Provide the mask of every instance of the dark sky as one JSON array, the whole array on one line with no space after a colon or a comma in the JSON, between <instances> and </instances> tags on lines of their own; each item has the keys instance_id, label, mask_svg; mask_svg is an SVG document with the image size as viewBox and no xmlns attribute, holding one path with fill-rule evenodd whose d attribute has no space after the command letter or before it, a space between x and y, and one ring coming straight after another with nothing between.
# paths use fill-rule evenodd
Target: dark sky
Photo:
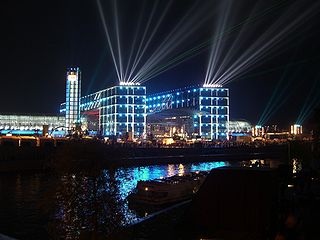
<instances>
[{"instance_id":1,"label":"dark sky","mask_svg":"<svg viewBox=\"0 0 320 240\"><path fill-rule=\"evenodd\" d=\"M117 80L111 56L95 0L34 1L17 1L5 0L1 2L0 27L1 34L0 67L1 90L0 99L0 113L58 113L59 104L65 100L65 73L67 67L78 66L82 69L82 93L90 93L115 84ZM274 101L275 106L280 106L277 112L270 117L268 123L278 123L284 126L295 120L313 86L313 81L320 81L320 57L319 46L320 40L319 5L316 5L308 16L300 21L301 25L294 28L262 58L260 62L249 67L247 71L228 84L231 94L231 119L246 119L255 124L274 93L286 101ZM237 59L262 34L278 19L282 19L272 33L258 42L262 46L309 8L315 1L297 1L299 8L292 11L292 16L286 17L286 12L294 1L262 1L256 6L257 1L247 0L232 1L232 11L227 21L226 30L238 26L235 30L223 37L223 48L221 55L222 57L234 43L236 47L232 58ZM192 6L196 6L188 18L194 18L194 22L186 21L188 31L193 32L164 60L169 60L180 53L209 40L213 32L213 27L221 13L218 0L173 0L168 12L145 56L150 56L153 48L157 47L167 34ZM149 93L157 92L185 86L203 83L209 55L210 47L203 47L191 58L146 82ZM128 58L128 54L139 13L144 5L146 13L150 13L153 5L156 1L128 0L118 0L119 20L124 59ZM108 24L112 30L113 12L111 1L101 0ZM279 2L284 2L280 6L249 23L243 24L245 19L272 7ZM160 16L168 1L160 0L154 16ZM320 92L311 93L314 98L320 98ZM241 38L236 39L240 30L244 29ZM202 20L201 24L195 31L191 30Z\"/></svg>"}]
</instances>

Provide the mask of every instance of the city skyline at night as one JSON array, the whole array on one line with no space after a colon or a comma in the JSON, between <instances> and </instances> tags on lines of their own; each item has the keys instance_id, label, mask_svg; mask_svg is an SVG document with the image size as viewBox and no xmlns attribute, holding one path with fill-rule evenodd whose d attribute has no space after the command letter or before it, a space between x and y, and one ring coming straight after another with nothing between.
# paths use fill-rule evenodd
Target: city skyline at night
<instances>
[{"instance_id":1,"label":"city skyline at night","mask_svg":"<svg viewBox=\"0 0 320 240\"><path fill-rule=\"evenodd\" d=\"M318 18L319 14L319 4L307 0L303 5L297 1L272 1L265 3L246 0L241 2L230 1L214 4L210 1L187 1L183 3L176 1L149 3L142 1L117 1L116 7L113 1L83 1L60 3L50 6L36 1L30 4L6 2L8 12L2 16L8 22L3 29L4 36L1 41L4 47L1 62L2 82L5 90L1 95L1 100L13 99L1 108L3 113L58 113L60 103L64 100L65 68L79 66L82 71L82 88L85 95L116 85L121 74L135 80L144 82L150 94L191 85L214 82L208 79L217 79L230 89L230 117L234 119L246 119L254 124L263 118L266 124L275 123L285 126L297 120L299 116L306 121L310 118L312 110L317 106L319 97L318 74L319 57L316 50L319 38ZM116 52L112 53L105 30L105 25L109 31L110 42ZM16 9L16 14L14 18L10 15L10 9ZM117 49L117 40L121 43L121 53ZM135 70L133 70L135 57L137 58ZM150 24L143 40L149 19ZM120 55L122 59L122 64L117 59ZM142 44L138 56L139 44ZM105 18L103 23L101 12ZM120 65L123 71L120 75ZM45 14L43 8L47 9Z\"/></svg>"},{"instance_id":2,"label":"city skyline at night","mask_svg":"<svg viewBox=\"0 0 320 240\"><path fill-rule=\"evenodd\" d=\"M0 19L0 84L0 239L164 239L168 240L223 239L254 239L319 239L320 190L320 0L88 0L24 1L2 0Z\"/></svg>"}]
</instances>

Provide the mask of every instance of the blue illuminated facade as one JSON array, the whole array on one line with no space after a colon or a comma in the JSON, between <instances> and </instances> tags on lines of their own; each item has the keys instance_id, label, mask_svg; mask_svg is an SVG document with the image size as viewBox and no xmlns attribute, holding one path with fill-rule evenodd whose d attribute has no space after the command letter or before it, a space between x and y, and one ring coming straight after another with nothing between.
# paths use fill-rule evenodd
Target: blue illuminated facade
<instances>
[{"instance_id":1,"label":"blue illuminated facade","mask_svg":"<svg viewBox=\"0 0 320 240\"><path fill-rule=\"evenodd\" d=\"M193 118L193 133L204 139L220 140L224 140L228 138L229 110L229 89L221 87L206 88L198 87L190 87L148 96L146 100L147 114L156 114L169 109L192 109L193 116L189 116Z\"/></svg>"},{"instance_id":2,"label":"blue illuminated facade","mask_svg":"<svg viewBox=\"0 0 320 240\"><path fill-rule=\"evenodd\" d=\"M146 134L147 116L159 114L168 110L177 110L176 113L182 110L187 110L192 124L192 135L196 136L209 140L224 140L228 137L229 111L229 89L221 87L209 87L205 88L201 87L189 87L146 96L146 87L142 86L116 86L82 97L81 102L80 108L83 115L89 111L95 110L99 112L99 129L103 136L116 136L121 137L125 135L130 135L134 138L142 137ZM60 105L60 112L64 114L65 108L65 103Z\"/></svg>"},{"instance_id":3,"label":"blue illuminated facade","mask_svg":"<svg viewBox=\"0 0 320 240\"><path fill-rule=\"evenodd\" d=\"M114 86L83 97L81 99L81 106L80 104L81 113L84 114L89 111L95 110L98 111L99 117L99 129L102 135L107 136L127 137L138 138L143 136L146 132L146 106L145 102L146 96L146 88L143 86L134 85L132 86ZM65 102L60 107L60 113L65 113Z\"/></svg>"},{"instance_id":4,"label":"blue illuminated facade","mask_svg":"<svg viewBox=\"0 0 320 240\"><path fill-rule=\"evenodd\" d=\"M66 81L66 94L65 115L65 126L68 131L75 129L76 125L81 123L80 122L80 109L81 87L81 73L79 68L70 68L67 70Z\"/></svg>"},{"instance_id":5,"label":"blue illuminated facade","mask_svg":"<svg viewBox=\"0 0 320 240\"><path fill-rule=\"evenodd\" d=\"M145 102L146 98L146 88L142 86L115 86L106 90L105 90L102 97L105 99L100 109L100 125L102 130L105 135L115 135L120 136L126 134L128 134L135 138L139 137L145 134L146 126L146 106Z\"/></svg>"},{"instance_id":6,"label":"blue illuminated facade","mask_svg":"<svg viewBox=\"0 0 320 240\"><path fill-rule=\"evenodd\" d=\"M65 117L61 116L35 115L0 115L0 135L12 134L13 135L42 135L44 127L48 126L47 127L49 133L54 136L61 136L65 135L64 127L65 125Z\"/></svg>"}]
</instances>

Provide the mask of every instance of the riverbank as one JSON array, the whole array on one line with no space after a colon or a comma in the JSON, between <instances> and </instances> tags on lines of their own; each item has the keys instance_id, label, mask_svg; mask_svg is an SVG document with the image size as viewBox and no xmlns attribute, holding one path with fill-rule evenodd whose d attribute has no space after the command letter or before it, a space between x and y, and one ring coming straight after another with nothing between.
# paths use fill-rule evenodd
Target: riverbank
<instances>
[{"instance_id":1,"label":"riverbank","mask_svg":"<svg viewBox=\"0 0 320 240\"><path fill-rule=\"evenodd\" d=\"M0 173L11 172L36 171L45 171L59 168L67 170L75 170L85 168L112 168L168 164L200 162L219 161L234 161L254 159L263 159L270 158L274 159L285 160L287 156L287 145L248 146L226 147L215 148L211 147L175 148L148 148L130 147L108 146L98 143L72 142L58 148L52 147L48 148L42 147L0 147Z\"/></svg>"}]
</instances>

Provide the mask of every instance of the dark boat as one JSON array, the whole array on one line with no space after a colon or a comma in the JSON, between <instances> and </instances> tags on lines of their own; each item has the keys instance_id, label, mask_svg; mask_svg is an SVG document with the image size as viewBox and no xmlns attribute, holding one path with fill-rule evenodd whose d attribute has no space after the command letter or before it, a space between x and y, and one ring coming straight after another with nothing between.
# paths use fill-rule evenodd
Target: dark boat
<instances>
[{"instance_id":1,"label":"dark boat","mask_svg":"<svg viewBox=\"0 0 320 240\"><path fill-rule=\"evenodd\" d=\"M177 175L170 177L159 179L144 181L138 181L136 189L128 196L129 203L134 204L141 204L145 205L158 206L182 201L186 200L191 199L194 194L198 191L201 185L204 181L209 172L204 171L200 172L192 172L188 174L182 175Z\"/></svg>"}]
</instances>

